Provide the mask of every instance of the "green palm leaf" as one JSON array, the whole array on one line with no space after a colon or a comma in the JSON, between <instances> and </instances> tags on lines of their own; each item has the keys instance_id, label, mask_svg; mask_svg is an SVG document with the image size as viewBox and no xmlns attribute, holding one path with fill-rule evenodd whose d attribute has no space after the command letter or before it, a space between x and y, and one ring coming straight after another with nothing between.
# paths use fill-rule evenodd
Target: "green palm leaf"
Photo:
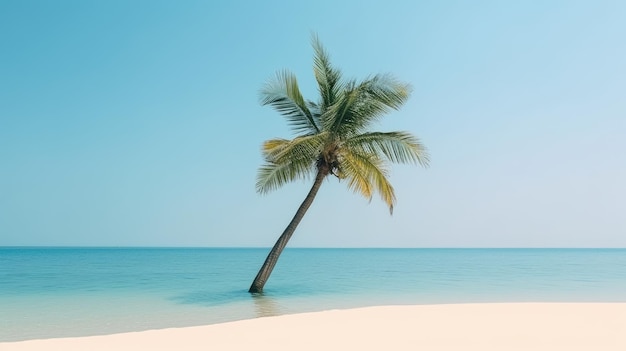
<instances>
[{"instance_id":1,"label":"green palm leaf","mask_svg":"<svg viewBox=\"0 0 626 351\"><path fill-rule=\"evenodd\" d=\"M387 178L388 173L382 160L372 154L362 153L344 149L342 156L342 176L346 178L348 182L348 187L355 192L360 193L370 201L374 192L378 192L381 198L388 206L392 214L396 199L394 190Z\"/></svg>"},{"instance_id":2,"label":"green palm leaf","mask_svg":"<svg viewBox=\"0 0 626 351\"><path fill-rule=\"evenodd\" d=\"M274 190L291 181L298 179L309 179L315 172L315 166L325 139L326 133L319 133L321 134L309 135L295 138L291 140L283 139L272 139L265 142L262 151L266 162L261 168L258 173L256 187L258 192L265 194Z\"/></svg>"},{"instance_id":3,"label":"green palm leaf","mask_svg":"<svg viewBox=\"0 0 626 351\"><path fill-rule=\"evenodd\" d=\"M332 66L328 54L322 45L317 35L313 34L311 40L314 51L314 74L317 82L320 95L320 101L319 105L322 109L326 109L333 104L342 88L341 81L341 72Z\"/></svg>"},{"instance_id":4,"label":"green palm leaf","mask_svg":"<svg viewBox=\"0 0 626 351\"><path fill-rule=\"evenodd\" d=\"M408 132L398 131L396 132L374 132L366 133L351 137L345 142L348 148L360 150L362 152L373 154L382 154L390 161L396 163L408 163L419 164L423 166L428 166L429 162L429 156L424 145L417 138Z\"/></svg>"},{"instance_id":5,"label":"green palm leaf","mask_svg":"<svg viewBox=\"0 0 626 351\"><path fill-rule=\"evenodd\" d=\"M265 159L269 162L282 163L289 162L293 159L309 160L310 162L314 162L319 155L327 134L323 132L318 134L297 137L291 140L283 139L273 139L266 141L263 145L262 152Z\"/></svg>"},{"instance_id":6,"label":"green palm leaf","mask_svg":"<svg viewBox=\"0 0 626 351\"><path fill-rule=\"evenodd\" d=\"M290 182L300 179L308 179L314 165L303 160L293 160L293 162L280 164L271 162L266 163L260 167L257 175L256 190L262 194L266 194L281 187Z\"/></svg>"},{"instance_id":7,"label":"green palm leaf","mask_svg":"<svg viewBox=\"0 0 626 351\"><path fill-rule=\"evenodd\" d=\"M319 124L315 117L311 112L300 92L295 75L287 71L282 71L277 73L273 80L268 81L261 91L261 105L270 105L281 114L286 117L290 125L295 133L316 133L320 131Z\"/></svg>"},{"instance_id":8,"label":"green palm leaf","mask_svg":"<svg viewBox=\"0 0 626 351\"><path fill-rule=\"evenodd\" d=\"M396 110L400 108L408 98L410 91L410 85L399 82L390 75L377 75L358 84L354 81L347 84L344 92L338 96L337 100L334 105L330 107L324 118L325 124L330 125L330 129L334 132L341 135L347 135L359 133L367 129L371 124L374 121L392 110Z\"/></svg>"}]
</instances>

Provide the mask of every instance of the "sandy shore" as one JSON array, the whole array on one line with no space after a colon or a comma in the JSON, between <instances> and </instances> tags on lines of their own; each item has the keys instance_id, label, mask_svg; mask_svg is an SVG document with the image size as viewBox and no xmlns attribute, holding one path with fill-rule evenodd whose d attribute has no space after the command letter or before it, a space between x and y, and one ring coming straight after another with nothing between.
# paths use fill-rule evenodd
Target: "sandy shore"
<instances>
[{"instance_id":1,"label":"sandy shore","mask_svg":"<svg viewBox=\"0 0 626 351\"><path fill-rule=\"evenodd\" d=\"M626 350L626 303L506 303L502 304L476 304L372 307L347 310L339 310L262 318L207 326L158 330L100 336L26 341L0 344L1 351L34 350L82 351L87 350L267 350L463 350L497 351L528 350L538 351L575 350Z\"/></svg>"}]
</instances>

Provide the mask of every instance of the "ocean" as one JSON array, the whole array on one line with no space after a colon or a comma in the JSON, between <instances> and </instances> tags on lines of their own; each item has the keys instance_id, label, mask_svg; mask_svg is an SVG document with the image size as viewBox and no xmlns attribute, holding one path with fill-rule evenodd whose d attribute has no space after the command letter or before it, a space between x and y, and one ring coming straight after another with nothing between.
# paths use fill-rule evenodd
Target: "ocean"
<instances>
[{"instance_id":1,"label":"ocean","mask_svg":"<svg viewBox=\"0 0 626 351\"><path fill-rule=\"evenodd\" d=\"M163 328L200 325L282 314L379 305L491 302L626 302L626 249L286 249L261 295L251 295L246 291L270 249L162 248L0 248L0 342L48 338L95 335Z\"/></svg>"}]
</instances>

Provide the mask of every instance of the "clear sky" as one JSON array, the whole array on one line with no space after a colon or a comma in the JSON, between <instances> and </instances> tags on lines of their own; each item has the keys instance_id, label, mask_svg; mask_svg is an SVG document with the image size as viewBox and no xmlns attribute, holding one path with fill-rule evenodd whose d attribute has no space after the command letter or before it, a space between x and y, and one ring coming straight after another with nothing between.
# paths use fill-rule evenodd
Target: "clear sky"
<instances>
[{"instance_id":1,"label":"clear sky","mask_svg":"<svg viewBox=\"0 0 626 351\"><path fill-rule=\"evenodd\" d=\"M395 166L390 177L399 199L392 217L378 197L370 203L333 179L327 181L289 244L295 247L626 247L626 2L597 0L509 1L177 1L1 0L0 5L0 245L157 246L271 246L291 218L311 185L301 181L264 196L255 193L256 168L261 164L260 145L267 138L292 136L281 116L259 103L259 88L281 68L295 72L306 97L316 100L309 35L316 31L335 63L347 77L363 78L370 74L389 72L413 85L413 94L404 108L387 116L376 128L381 131L406 130L420 137L430 150L432 167Z\"/></svg>"}]
</instances>

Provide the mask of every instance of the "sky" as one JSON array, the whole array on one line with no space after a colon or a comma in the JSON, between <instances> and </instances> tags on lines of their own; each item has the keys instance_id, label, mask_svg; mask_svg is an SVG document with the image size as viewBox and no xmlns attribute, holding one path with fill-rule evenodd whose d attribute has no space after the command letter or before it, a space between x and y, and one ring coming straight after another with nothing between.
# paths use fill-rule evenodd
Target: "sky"
<instances>
[{"instance_id":1,"label":"sky","mask_svg":"<svg viewBox=\"0 0 626 351\"><path fill-rule=\"evenodd\" d=\"M265 196L255 193L256 170L262 163L260 147L265 139L294 137L281 115L259 103L259 89L279 70L288 69L296 74L305 98L317 99L312 63L311 34L316 33L346 78L363 78L376 73L390 73L413 86L412 96L402 109L388 115L373 128L380 131L407 130L420 138L431 154L430 168L394 165L390 178L398 199L392 217L379 197L368 201L333 178L326 181L289 244L293 247L626 247L626 2L617 0L487 1L240 1L91 1L1 0L0 5L0 246L149 246L268 247L274 243L309 190L310 184L299 180Z\"/></svg>"}]
</instances>

